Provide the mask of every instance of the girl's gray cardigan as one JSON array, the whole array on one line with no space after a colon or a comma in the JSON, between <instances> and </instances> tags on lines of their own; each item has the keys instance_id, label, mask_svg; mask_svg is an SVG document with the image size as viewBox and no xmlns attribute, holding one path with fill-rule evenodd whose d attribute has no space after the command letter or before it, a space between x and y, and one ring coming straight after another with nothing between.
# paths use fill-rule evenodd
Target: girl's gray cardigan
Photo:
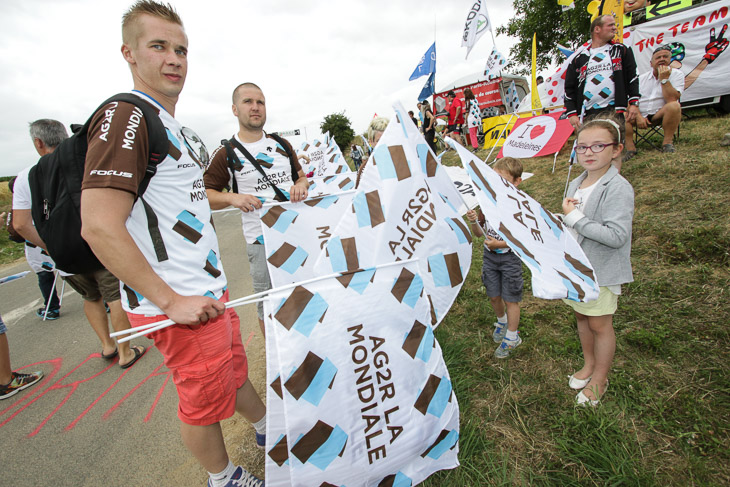
<instances>
[{"instance_id":1,"label":"girl's gray cardigan","mask_svg":"<svg viewBox=\"0 0 730 487\"><path fill-rule=\"evenodd\" d=\"M611 166L590 195L582 211L576 210L565 216L565 223L575 229L579 234L577 240L594 268L599 285L604 286L618 285L634 281L630 258L633 216L634 212L634 192L630 183L620 175L615 167ZM568 185L567 197L572 198L587 175L586 171Z\"/></svg>"}]
</instances>

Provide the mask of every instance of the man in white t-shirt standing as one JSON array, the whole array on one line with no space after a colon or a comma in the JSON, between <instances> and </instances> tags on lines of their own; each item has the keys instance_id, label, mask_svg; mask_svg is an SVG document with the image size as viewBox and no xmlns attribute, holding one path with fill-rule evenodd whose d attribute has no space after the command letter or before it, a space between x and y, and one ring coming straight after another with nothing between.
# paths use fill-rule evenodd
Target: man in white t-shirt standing
<instances>
[{"instance_id":1,"label":"man in white t-shirt standing","mask_svg":"<svg viewBox=\"0 0 730 487\"><path fill-rule=\"evenodd\" d=\"M636 61L631 48L613 41L617 31L615 18L610 15L600 15L591 24L591 44L574 55L566 71L565 88L565 98L566 116L576 130L581 124L580 114L587 118L606 110L614 111L621 120L632 122L639 113L638 104L640 95Z\"/></svg>"},{"instance_id":2,"label":"man in white t-shirt standing","mask_svg":"<svg viewBox=\"0 0 730 487\"><path fill-rule=\"evenodd\" d=\"M266 256L258 209L262 208L262 202L286 199L296 203L307 198L309 184L290 144L284 139L278 139L263 130L266 120L266 101L262 90L254 83L243 83L234 90L232 97L232 112L238 120L239 130L229 142L235 153L232 174L227 150L222 146L215 151L203 178L211 208L218 209L233 206L242 210L243 230L255 293L259 293L272 288L266 261ZM263 334L264 328L262 303L258 303L259 323ZM233 177L238 191L222 191L227 187L233 187Z\"/></svg>"},{"instance_id":3,"label":"man in white t-shirt standing","mask_svg":"<svg viewBox=\"0 0 730 487\"><path fill-rule=\"evenodd\" d=\"M37 316L46 320L56 320L60 315L60 303L55 286L55 263L44 249L32 243L26 239L25 246L26 260L31 268L37 275L39 287L44 299L44 306L36 311ZM66 129L62 123L56 120L46 119L41 119L30 123L30 135L37 153L41 156L52 153L59 144L69 136ZM21 233L30 231L33 226L31 211L31 196L27 177L32 166L21 171L16 179L17 187L12 187L13 196L14 226L21 228Z\"/></svg>"},{"instance_id":4,"label":"man in white t-shirt standing","mask_svg":"<svg viewBox=\"0 0 730 487\"><path fill-rule=\"evenodd\" d=\"M641 98L639 103L640 115L632 122L626 121L626 153L623 160L628 160L636 154L636 147L633 140L634 126L644 130L651 125L661 125L664 133L662 152L675 152L673 138L681 119L681 107L679 101L684 88L685 76L679 69L675 69L670 66L672 49L669 45L663 45L654 50L650 63L652 70L642 74L639 78Z\"/></svg>"},{"instance_id":5,"label":"man in white t-shirt standing","mask_svg":"<svg viewBox=\"0 0 730 487\"><path fill-rule=\"evenodd\" d=\"M209 487L238 486L263 486L263 482L230 461L219 422L238 412L255 426L258 446L264 448L266 425L265 407L248 379L247 360L241 338L240 322L234 309L224 307L228 297L226 277L222 267L217 239L203 185L203 167L207 161L207 153L196 135L174 118L176 105L186 79L188 60L188 41L181 19L171 6L148 0L139 0L123 15L121 52L131 71L135 95L155 109L166 130L168 146L167 156L156 164L156 171L142 195L139 191L151 154L146 119L137 105L125 102L112 102L95 113L90 124L81 202L82 235L101 262L123 282L122 303L134 327L169 319L177 323L149 334L170 370L178 395L178 415L183 442L208 473Z\"/></svg>"}]
</instances>

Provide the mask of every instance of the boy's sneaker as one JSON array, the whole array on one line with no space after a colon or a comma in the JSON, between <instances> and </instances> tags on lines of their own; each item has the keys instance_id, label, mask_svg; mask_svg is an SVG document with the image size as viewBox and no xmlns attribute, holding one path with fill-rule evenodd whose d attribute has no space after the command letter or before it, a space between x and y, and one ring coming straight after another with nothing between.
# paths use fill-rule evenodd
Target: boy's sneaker
<instances>
[{"instance_id":1,"label":"boy's sneaker","mask_svg":"<svg viewBox=\"0 0 730 487\"><path fill-rule=\"evenodd\" d=\"M264 450L266 446L266 434L260 434L256 431L255 434L256 445L259 449Z\"/></svg>"},{"instance_id":2,"label":"boy's sneaker","mask_svg":"<svg viewBox=\"0 0 730 487\"><path fill-rule=\"evenodd\" d=\"M9 384L5 385L0 385L0 400L8 398L14 395L24 389L31 386L43 378L44 373L41 370L27 374L12 372L13 378Z\"/></svg>"},{"instance_id":3,"label":"boy's sneaker","mask_svg":"<svg viewBox=\"0 0 730 487\"><path fill-rule=\"evenodd\" d=\"M225 487L264 487L264 482L253 475L241 467L239 465L231 477L225 485ZM210 479L208 481L208 487L212 487L212 483Z\"/></svg>"},{"instance_id":4,"label":"boy's sneaker","mask_svg":"<svg viewBox=\"0 0 730 487\"><path fill-rule=\"evenodd\" d=\"M516 340L511 340L505 337L502 340L498 348L495 350L494 355L497 358L507 358L514 349L522 343L521 339L518 335Z\"/></svg>"},{"instance_id":5,"label":"boy's sneaker","mask_svg":"<svg viewBox=\"0 0 730 487\"><path fill-rule=\"evenodd\" d=\"M495 329L493 333L493 339L495 343L501 343L506 334L508 328L506 323L502 323L497 321L494 324Z\"/></svg>"},{"instance_id":6,"label":"boy's sneaker","mask_svg":"<svg viewBox=\"0 0 730 487\"><path fill-rule=\"evenodd\" d=\"M58 319L60 315L60 311L58 310L49 310L46 314L45 308L39 308L36 310L36 314L39 318L43 319L45 314L45 320L54 320Z\"/></svg>"}]
</instances>

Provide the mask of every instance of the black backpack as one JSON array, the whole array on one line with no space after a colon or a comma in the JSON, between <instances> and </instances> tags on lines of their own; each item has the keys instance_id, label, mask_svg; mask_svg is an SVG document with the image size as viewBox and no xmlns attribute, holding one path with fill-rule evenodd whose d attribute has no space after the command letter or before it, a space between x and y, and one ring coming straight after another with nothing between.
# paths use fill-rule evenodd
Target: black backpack
<instances>
[{"instance_id":1,"label":"black backpack","mask_svg":"<svg viewBox=\"0 0 730 487\"><path fill-rule=\"evenodd\" d=\"M268 177L254 157L241 145L234 136L230 139L224 139L220 142L226 150L228 167L232 177L232 192L239 193L237 181L235 175L235 171L240 169L243 165L233 149L234 145L252 164L262 175L268 182ZM295 183L299 177L298 173L292 161L292 153L290 150L290 144L276 133L269 133L270 136L283 148L289 159L292 173L292 182ZM270 183L276 194L275 200L280 201L289 201L281 190L275 184Z\"/></svg>"},{"instance_id":2,"label":"black backpack","mask_svg":"<svg viewBox=\"0 0 730 487\"><path fill-rule=\"evenodd\" d=\"M104 268L81 235L80 198L88 143L87 138L92 115L83 126L72 125L73 135L61 143L53 153L42 156L36 165L29 172L32 207L31 212L36 229L46 246L46 250L55 262L58 269L75 274L89 273ZM131 93L120 93L108 99L95 110L94 114L110 102L119 101L133 104L141 110L147 124L149 144L149 156L146 172L138 188L138 197L144 193L159 164L168 154L169 142L165 128L156 111L148 102Z\"/></svg>"}]
</instances>

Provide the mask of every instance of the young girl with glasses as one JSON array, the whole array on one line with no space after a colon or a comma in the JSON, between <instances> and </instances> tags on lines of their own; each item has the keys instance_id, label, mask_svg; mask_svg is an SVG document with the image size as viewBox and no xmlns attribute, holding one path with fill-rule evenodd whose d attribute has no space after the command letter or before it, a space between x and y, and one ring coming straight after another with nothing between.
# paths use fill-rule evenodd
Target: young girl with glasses
<instances>
[{"instance_id":1,"label":"young girl with glasses","mask_svg":"<svg viewBox=\"0 0 730 487\"><path fill-rule=\"evenodd\" d=\"M620 159L623 148L620 138L620 130L617 121L606 117L583 124L578 131L576 147L577 160L586 171L572 181L562 205L565 224L574 231L576 238L592 265L600 288L598 300L583 303L565 300L575 311L578 332L584 357L584 366L568 378L571 389L581 390L575 398L578 404L597 405L608 387L608 373L613 361L616 341L613 326L613 315L616 310L622 284L633 281L630 258L632 227L634 208L634 192L630 183L622 177L612 163Z\"/></svg>"}]
</instances>

